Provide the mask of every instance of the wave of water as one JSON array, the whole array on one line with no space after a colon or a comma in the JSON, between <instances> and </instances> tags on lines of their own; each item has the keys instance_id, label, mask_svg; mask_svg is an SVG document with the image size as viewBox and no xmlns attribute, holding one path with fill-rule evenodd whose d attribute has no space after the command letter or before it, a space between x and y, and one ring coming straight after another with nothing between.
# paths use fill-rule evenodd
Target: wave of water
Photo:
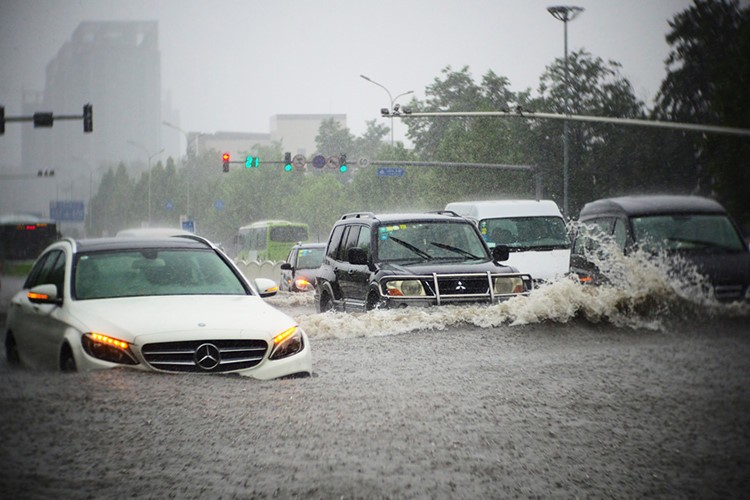
<instances>
[{"instance_id":1,"label":"wave of water","mask_svg":"<svg viewBox=\"0 0 750 500\"><path fill-rule=\"evenodd\" d=\"M571 277L536 288L528 296L518 297L493 305L472 305L429 307L411 307L389 310L377 310L364 313L346 313L332 312L317 314L306 312L294 316L312 339L364 337L402 334L422 330L444 330L452 327L470 325L488 328L492 327L537 324L547 322L562 324L582 319L591 323L606 323L617 327L654 330L670 330L677 321L703 321L720 318L750 318L750 306L749 302L721 303L714 298L707 280L688 263L666 255L652 256L636 253L626 256L611 250L600 265L611 284L596 286L581 284ZM306 311L313 307L313 294L293 294L279 297L274 304L282 308L304 306Z\"/></svg>"}]
</instances>

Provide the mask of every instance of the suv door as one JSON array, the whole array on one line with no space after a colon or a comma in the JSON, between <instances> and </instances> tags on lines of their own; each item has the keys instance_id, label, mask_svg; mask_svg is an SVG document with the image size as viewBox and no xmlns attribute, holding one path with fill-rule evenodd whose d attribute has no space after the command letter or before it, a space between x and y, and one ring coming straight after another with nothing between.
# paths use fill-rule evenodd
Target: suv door
<instances>
[{"instance_id":1,"label":"suv door","mask_svg":"<svg viewBox=\"0 0 750 500\"><path fill-rule=\"evenodd\" d=\"M369 247L369 227L357 224L351 224L345 229L337 255L335 274L341 293L344 310L364 310L365 298L367 290L368 274L367 265L355 264L350 263L348 257L350 249L358 247L361 233L366 237Z\"/></svg>"}]
</instances>

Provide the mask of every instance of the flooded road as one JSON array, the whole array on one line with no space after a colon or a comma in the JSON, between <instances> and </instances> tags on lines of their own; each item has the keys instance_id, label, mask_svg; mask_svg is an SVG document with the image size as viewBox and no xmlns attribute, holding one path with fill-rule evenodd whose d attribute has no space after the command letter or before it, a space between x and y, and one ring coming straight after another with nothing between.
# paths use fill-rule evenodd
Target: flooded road
<instances>
[{"instance_id":1,"label":"flooded road","mask_svg":"<svg viewBox=\"0 0 750 500\"><path fill-rule=\"evenodd\" d=\"M107 497L340 498L646 497L740 497L750 490L750 318L743 307L697 304L673 294L632 294L609 290L584 290L572 281L536 291L535 295L495 306L315 314L311 295L282 294L268 301L295 317L311 336L315 377L264 382L234 377L164 375L121 370L67 375L0 368L0 491L3 497L103 498Z\"/></svg>"}]
</instances>

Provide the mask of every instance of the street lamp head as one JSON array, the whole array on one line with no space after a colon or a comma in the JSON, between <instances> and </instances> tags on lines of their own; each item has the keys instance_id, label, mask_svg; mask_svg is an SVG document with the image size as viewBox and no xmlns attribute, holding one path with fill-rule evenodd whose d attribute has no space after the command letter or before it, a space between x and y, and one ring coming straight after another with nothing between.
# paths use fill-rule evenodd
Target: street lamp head
<instances>
[{"instance_id":1,"label":"street lamp head","mask_svg":"<svg viewBox=\"0 0 750 500\"><path fill-rule=\"evenodd\" d=\"M576 18L580 13L584 11L583 7L571 6L552 6L547 8L548 12L554 17L559 20L565 22L570 21Z\"/></svg>"},{"instance_id":2,"label":"street lamp head","mask_svg":"<svg viewBox=\"0 0 750 500\"><path fill-rule=\"evenodd\" d=\"M387 108L381 108L381 115L385 117L390 116L390 110Z\"/></svg>"},{"instance_id":3,"label":"street lamp head","mask_svg":"<svg viewBox=\"0 0 750 500\"><path fill-rule=\"evenodd\" d=\"M364 75L360 74L360 77L368 81L373 81L370 78Z\"/></svg>"}]
</instances>

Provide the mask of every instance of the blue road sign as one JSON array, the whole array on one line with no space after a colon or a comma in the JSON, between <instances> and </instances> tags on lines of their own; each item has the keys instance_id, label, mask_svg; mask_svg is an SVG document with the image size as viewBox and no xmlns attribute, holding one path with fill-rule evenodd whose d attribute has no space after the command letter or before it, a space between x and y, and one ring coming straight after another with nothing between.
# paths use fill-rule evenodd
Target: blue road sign
<instances>
[{"instance_id":1,"label":"blue road sign","mask_svg":"<svg viewBox=\"0 0 750 500\"><path fill-rule=\"evenodd\" d=\"M404 169L399 167L378 167L377 172L377 176L384 177L400 177L404 175Z\"/></svg>"},{"instance_id":2,"label":"blue road sign","mask_svg":"<svg viewBox=\"0 0 750 500\"><path fill-rule=\"evenodd\" d=\"M174 209L174 205L171 199L164 203L166 204L164 206L165 210L170 211Z\"/></svg>"},{"instance_id":3,"label":"blue road sign","mask_svg":"<svg viewBox=\"0 0 750 500\"><path fill-rule=\"evenodd\" d=\"M224 201L220 199L214 201L214 208L218 211L223 211L225 207Z\"/></svg>"},{"instance_id":4,"label":"blue road sign","mask_svg":"<svg viewBox=\"0 0 750 500\"><path fill-rule=\"evenodd\" d=\"M192 233L195 233L195 224L194 220L182 220L181 225L182 229L188 231Z\"/></svg>"},{"instance_id":5,"label":"blue road sign","mask_svg":"<svg viewBox=\"0 0 750 500\"><path fill-rule=\"evenodd\" d=\"M314 167L317 168L322 168L326 165L327 161L327 159L322 155L318 155L313 158L312 162Z\"/></svg>"},{"instance_id":6,"label":"blue road sign","mask_svg":"<svg viewBox=\"0 0 750 500\"><path fill-rule=\"evenodd\" d=\"M84 201L56 201L54 202L50 202L50 218L57 221L84 221Z\"/></svg>"}]
</instances>

